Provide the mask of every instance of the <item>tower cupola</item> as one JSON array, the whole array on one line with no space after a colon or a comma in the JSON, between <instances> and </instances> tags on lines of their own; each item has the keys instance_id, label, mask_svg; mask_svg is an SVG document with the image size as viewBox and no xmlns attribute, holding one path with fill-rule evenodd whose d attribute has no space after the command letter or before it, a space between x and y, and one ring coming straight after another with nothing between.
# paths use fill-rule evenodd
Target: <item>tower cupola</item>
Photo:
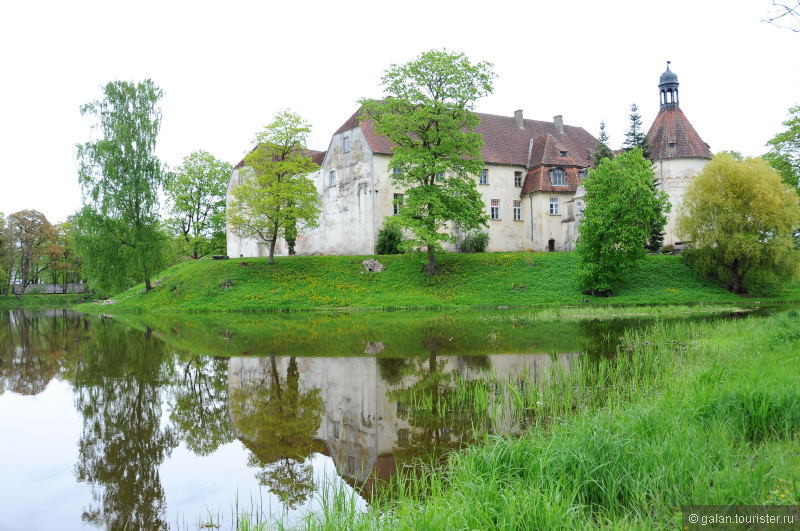
<instances>
[{"instance_id":1,"label":"tower cupola","mask_svg":"<svg viewBox=\"0 0 800 531\"><path fill-rule=\"evenodd\" d=\"M660 77L659 83L660 101L661 109L672 107L678 107L679 102L678 93L678 78L676 74L670 70L669 66L672 61L667 61L667 69Z\"/></svg>"}]
</instances>

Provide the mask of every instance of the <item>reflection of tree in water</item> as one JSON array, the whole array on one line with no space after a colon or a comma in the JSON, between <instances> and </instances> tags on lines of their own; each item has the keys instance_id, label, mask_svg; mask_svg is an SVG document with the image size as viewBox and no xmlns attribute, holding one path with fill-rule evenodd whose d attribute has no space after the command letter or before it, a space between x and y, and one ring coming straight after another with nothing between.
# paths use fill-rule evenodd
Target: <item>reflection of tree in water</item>
<instances>
[{"instance_id":1,"label":"reflection of tree in water","mask_svg":"<svg viewBox=\"0 0 800 531\"><path fill-rule=\"evenodd\" d=\"M23 395L35 395L41 393L52 379L61 373L65 364L64 357L81 346L74 340L80 338L82 331L81 325L82 320L79 315L65 310L42 312L29 312L22 310L14 310L0 313L0 395L7 389Z\"/></svg>"},{"instance_id":2,"label":"reflection of tree in water","mask_svg":"<svg viewBox=\"0 0 800 531\"><path fill-rule=\"evenodd\" d=\"M76 408L83 417L83 428L79 444L79 460L76 466L77 480L93 484L94 505L83 512L83 521L111 529L159 529L168 527L163 518L165 507L164 492L158 471L160 465L178 443L172 429L161 427L161 382L169 380L169 363L165 363L165 348L162 342L152 337L149 331L145 334L108 320L101 320L93 328L92 340L81 360L76 364L74 381Z\"/></svg>"},{"instance_id":3,"label":"reflection of tree in water","mask_svg":"<svg viewBox=\"0 0 800 531\"><path fill-rule=\"evenodd\" d=\"M211 454L220 446L233 440L234 435L230 425L228 406L227 368L228 360L224 358L211 358L193 355L183 356L178 360L179 384L175 385L171 417L178 435L195 454L203 456Z\"/></svg>"},{"instance_id":4,"label":"reflection of tree in water","mask_svg":"<svg viewBox=\"0 0 800 531\"><path fill-rule=\"evenodd\" d=\"M462 403L471 395L469 387L477 383L458 378L458 370L444 371L447 361L438 359L438 351L447 339L439 334L433 333L422 341L429 352L426 360L417 359L407 364L387 364L386 373L391 375L396 382L411 378L414 382L408 386L395 389L389 392L389 397L398 402L398 416L408 422L413 428L406 433L401 431L398 435L398 447L393 451L398 464L416 460L435 462L452 449L458 448L474 439L475 435L473 428L485 423L486 411L480 412L470 404ZM487 356L475 356L468 361L459 357L459 363L480 370L489 369L490 363ZM382 375L384 369L381 363Z\"/></svg>"},{"instance_id":5,"label":"reflection of tree in water","mask_svg":"<svg viewBox=\"0 0 800 531\"><path fill-rule=\"evenodd\" d=\"M299 387L299 377L296 359L290 357L285 379L281 383L275 356L271 354L269 377L264 381L247 382L230 393L230 410L238 433L251 452L249 459L250 466L261 469L256 475L258 481L279 497L289 509L309 499L314 489L311 465L304 462L319 446L319 442L314 439L320 426L323 402L318 388L303 392Z\"/></svg>"}]
</instances>

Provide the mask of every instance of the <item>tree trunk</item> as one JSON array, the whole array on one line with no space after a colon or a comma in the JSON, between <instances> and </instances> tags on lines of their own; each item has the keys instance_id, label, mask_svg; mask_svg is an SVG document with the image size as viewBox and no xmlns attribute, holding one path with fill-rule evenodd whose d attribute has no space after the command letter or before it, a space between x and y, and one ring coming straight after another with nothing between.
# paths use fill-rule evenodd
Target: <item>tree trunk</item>
<instances>
[{"instance_id":1,"label":"tree trunk","mask_svg":"<svg viewBox=\"0 0 800 531\"><path fill-rule=\"evenodd\" d=\"M274 253L276 245L277 237L273 237L270 244L269 261L270 265L274 263Z\"/></svg>"},{"instance_id":2,"label":"tree trunk","mask_svg":"<svg viewBox=\"0 0 800 531\"><path fill-rule=\"evenodd\" d=\"M436 274L438 271L435 255L434 248L430 243L427 247L427 253L428 261L423 269L424 273L431 275Z\"/></svg>"},{"instance_id":3,"label":"tree trunk","mask_svg":"<svg viewBox=\"0 0 800 531\"><path fill-rule=\"evenodd\" d=\"M729 289L734 293L741 294L745 293L745 291L742 282L742 275L739 274L738 269L738 260L734 260L730 268L731 277L729 285Z\"/></svg>"},{"instance_id":4,"label":"tree trunk","mask_svg":"<svg viewBox=\"0 0 800 531\"><path fill-rule=\"evenodd\" d=\"M149 277L145 279L145 291L146 293L150 291L152 288L152 286L150 278Z\"/></svg>"}]
</instances>

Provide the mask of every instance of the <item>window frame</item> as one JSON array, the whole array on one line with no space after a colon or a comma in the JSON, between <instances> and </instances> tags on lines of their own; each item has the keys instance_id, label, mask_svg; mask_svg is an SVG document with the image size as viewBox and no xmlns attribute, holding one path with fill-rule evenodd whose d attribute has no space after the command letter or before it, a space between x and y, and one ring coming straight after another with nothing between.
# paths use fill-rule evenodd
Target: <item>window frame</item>
<instances>
[{"instance_id":1,"label":"window frame","mask_svg":"<svg viewBox=\"0 0 800 531\"><path fill-rule=\"evenodd\" d=\"M351 150L351 140L350 136L344 136L343 139L343 152L348 154Z\"/></svg>"},{"instance_id":2,"label":"window frame","mask_svg":"<svg viewBox=\"0 0 800 531\"><path fill-rule=\"evenodd\" d=\"M558 197L549 197L549 215L560 215L560 209L559 204L560 202Z\"/></svg>"},{"instance_id":3,"label":"window frame","mask_svg":"<svg viewBox=\"0 0 800 531\"><path fill-rule=\"evenodd\" d=\"M566 179L565 170L562 168L554 168L550 170L550 178L552 186L566 186ZM560 182L556 182L556 176L560 176L559 177Z\"/></svg>"},{"instance_id":4,"label":"window frame","mask_svg":"<svg viewBox=\"0 0 800 531\"><path fill-rule=\"evenodd\" d=\"M337 182L337 177L336 170L329 170L328 188L336 186Z\"/></svg>"},{"instance_id":5,"label":"window frame","mask_svg":"<svg viewBox=\"0 0 800 531\"><path fill-rule=\"evenodd\" d=\"M400 193L393 193L393 215L399 215L400 211L403 206L404 194Z\"/></svg>"},{"instance_id":6,"label":"window frame","mask_svg":"<svg viewBox=\"0 0 800 531\"><path fill-rule=\"evenodd\" d=\"M483 185L488 185L488 168L485 168L481 170L481 172L478 184Z\"/></svg>"},{"instance_id":7,"label":"window frame","mask_svg":"<svg viewBox=\"0 0 800 531\"><path fill-rule=\"evenodd\" d=\"M501 220L500 213L500 199L490 199L490 220Z\"/></svg>"},{"instance_id":8,"label":"window frame","mask_svg":"<svg viewBox=\"0 0 800 531\"><path fill-rule=\"evenodd\" d=\"M513 203L513 220L516 221L522 221L521 214L522 207L521 205L522 201L520 200L514 200Z\"/></svg>"},{"instance_id":9,"label":"window frame","mask_svg":"<svg viewBox=\"0 0 800 531\"><path fill-rule=\"evenodd\" d=\"M515 171L514 174L514 186L517 187L522 187L522 172L520 171Z\"/></svg>"}]
</instances>

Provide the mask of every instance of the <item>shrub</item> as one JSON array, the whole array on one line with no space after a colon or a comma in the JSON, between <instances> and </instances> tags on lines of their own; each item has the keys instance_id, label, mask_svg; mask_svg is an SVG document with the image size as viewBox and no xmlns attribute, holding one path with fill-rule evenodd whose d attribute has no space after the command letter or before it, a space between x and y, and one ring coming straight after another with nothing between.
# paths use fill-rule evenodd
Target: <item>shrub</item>
<instances>
[{"instance_id":1,"label":"shrub","mask_svg":"<svg viewBox=\"0 0 800 531\"><path fill-rule=\"evenodd\" d=\"M461 252L470 253L480 253L485 252L488 246L489 236L487 232L474 232L466 235L461 247Z\"/></svg>"},{"instance_id":2,"label":"shrub","mask_svg":"<svg viewBox=\"0 0 800 531\"><path fill-rule=\"evenodd\" d=\"M402 230L399 226L390 219L384 225L378 234L376 248L376 254L382 255L391 254L402 254L401 245L404 240Z\"/></svg>"}]
</instances>

